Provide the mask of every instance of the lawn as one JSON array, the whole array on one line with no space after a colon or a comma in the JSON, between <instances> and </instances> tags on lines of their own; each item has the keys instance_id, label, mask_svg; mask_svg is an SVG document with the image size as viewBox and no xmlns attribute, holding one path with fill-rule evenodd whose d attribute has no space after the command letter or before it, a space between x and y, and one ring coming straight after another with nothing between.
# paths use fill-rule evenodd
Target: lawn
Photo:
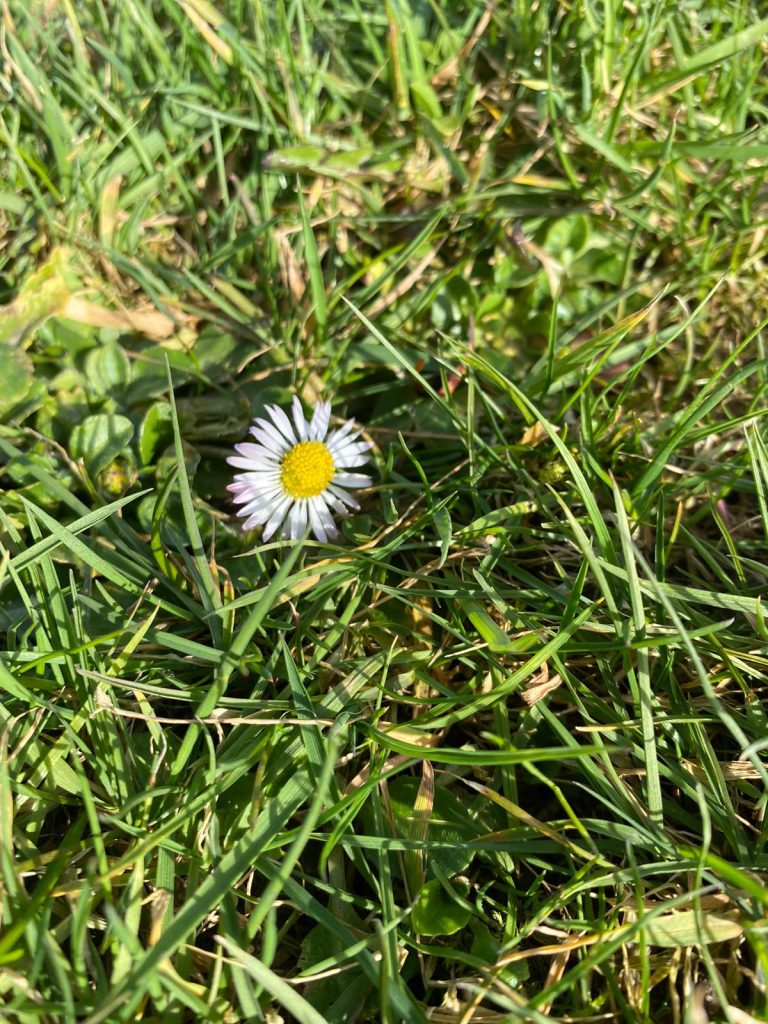
<instances>
[{"instance_id":1,"label":"lawn","mask_svg":"<svg viewBox=\"0 0 768 1024\"><path fill-rule=\"evenodd\" d=\"M768 1015L767 684L768 391L768 17L758 0L447 0L3 0L0 12L0 908L0 1021L10 1024L353 1024L616 1021L628 1024L749 1024ZM289 410L296 395L305 414L330 401L332 431L353 420L371 446L358 501L332 538L242 528L228 460L269 405Z\"/></svg>"}]
</instances>

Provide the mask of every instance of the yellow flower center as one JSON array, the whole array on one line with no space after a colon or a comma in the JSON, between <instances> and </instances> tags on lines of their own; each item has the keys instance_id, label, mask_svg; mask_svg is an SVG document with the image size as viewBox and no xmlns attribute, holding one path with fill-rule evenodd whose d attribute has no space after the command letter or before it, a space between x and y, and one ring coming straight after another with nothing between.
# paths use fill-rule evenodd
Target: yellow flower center
<instances>
[{"instance_id":1,"label":"yellow flower center","mask_svg":"<svg viewBox=\"0 0 768 1024\"><path fill-rule=\"evenodd\" d=\"M335 467L332 456L324 443L319 441L302 441L289 450L282 458L280 476L282 487L289 496L295 499L316 497L321 494L332 480L335 473Z\"/></svg>"}]
</instances>

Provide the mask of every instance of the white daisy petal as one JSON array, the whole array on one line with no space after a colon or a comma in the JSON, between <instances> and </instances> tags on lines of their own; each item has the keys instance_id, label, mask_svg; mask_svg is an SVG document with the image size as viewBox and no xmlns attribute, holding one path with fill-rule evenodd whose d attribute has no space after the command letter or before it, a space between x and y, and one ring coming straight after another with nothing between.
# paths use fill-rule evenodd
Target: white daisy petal
<instances>
[{"instance_id":1,"label":"white daisy petal","mask_svg":"<svg viewBox=\"0 0 768 1024\"><path fill-rule=\"evenodd\" d=\"M270 466L262 469L250 470L238 475L238 479L241 479L248 487L260 486L270 482L279 483L280 479L280 473L278 468Z\"/></svg>"},{"instance_id":2,"label":"white daisy petal","mask_svg":"<svg viewBox=\"0 0 768 1024\"><path fill-rule=\"evenodd\" d=\"M368 476L362 474L348 473L339 473L337 472L333 479L333 484L337 486L355 488L371 486L372 479Z\"/></svg>"},{"instance_id":3,"label":"white daisy petal","mask_svg":"<svg viewBox=\"0 0 768 1024\"><path fill-rule=\"evenodd\" d=\"M251 460L249 466L242 475L247 478L254 478L258 474L266 474L279 475L280 463L276 460Z\"/></svg>"},{"instance_id":4,"label":"white daisy petal","mask_svg":"<svg viewBox=\"0 0 768 1024\"><path fill-rule=\"evenodd\" d=\"M250 514L243 524L243 529L251 529L267 522L273 515L276 507L279 503L279 498L265 503Z\"/></svg>"},{"instance_id":5,"label":"white daisy petal","mask_svg":"<svg viewBox=\"0 0 768 1024\"><path fill-rule=\"evenodd\" d=\"M335 457L345 457L348 455L366 454L366 458L368 458L367 453L372 446L372 442L347 442L337 447L333 448L332 453Z\"/></svg>"},{"instance_id":6,"label":"white daisy petal","mask_svg":"<svg viewBox=\"0 0 768 1024\"><path fill-rule=\"evenodd\" d=\"M243 530L250 530L263 525L266 520L269 519L271 512L270 508L255 510L249 517L244 520L243 525Z\"/></svg>"},{"instance_id":7,"label":"white daisy petal","mask_svg":"<svg viewBox=\"0 0 768 1024\"><path fill-rule=\"evenodd\" d=\"M259 440L267 451L275 457L279 457L290 447L289 443L272 424L266 424L265 421L258 420L257 423L266 425L262 426L254 426L250 428L250 433Z\"/></svg>"},{"instance_id":8,"label":"white daisy petal","mask_svg":"<svg viewBox=\"0 0 768 1024\"><path fill-rule=\"evenodd\" d=\"M302 537L306 531L308 523L307 504L306 500L299 500L293 506L288 516L289 535L292 540L297 540Z\"/></svg>"},{"instance_id":9,"label":"white daisy petal","mask_svg":"<svg viewBox=\"0 0 768 1024\"><path fill-rule=\"evenodd\" d=\"M337 430L332 431L326 442L329 448L335 447L343 441L352 441L362 433L359 427L355 430L355 420L346 420L348 421L335 429Z\"/></svg>"},{"instance_id":10,"label":"white daisy petal","mask_svg":"<svg viewBox=\"0 0 768 1024\"><path fill-rule=\"evenodd\" d=\"M309 428L309 438L317 440L323 440L326 435L329 423L331 411L331 406L329 402L325 402L319 401L315 408Z\"/></svg>"},{"instance_id":11,"label":"white daisy petal","mask_svg":"<svg viewBox=\"0 0 768 1024\"><path fill-rule=\"evenodd\" d=\"M322 496L328 508L333 508L339 516L345 517L349 514L346 506L333 495L329 489L324 492Z\"/></svg>"},{"instance_id":12,"label":"white daisy petal","mask_svg":"<svg viewBox=\"0 0 768 1024\"><path fill-rule=\"evenodd\" d=\"M343 456L349 449L356 450L356 445L346 440L341 443L333 446L329 446L329 450L335 461ZM362 450L367 452L367 448Z\"/></svg>"},{"instance_id":13,"label":"white daisy petal","mask_svg":"<svg viewBox=\"0 0 768 1024\"><path fill-rule=\"evenodd\" d=\"M266 510L266 513L261 520L263 522L268 519L275 504L283 500L283 496L279 490L275 490L269 493L259 494L254 497L250 496L251 500L236 512L240 516L251 516L261 510Z\"/></svg>"},{"instance_id":14,"label":"white daisy petal","mask_svg":"<svg viewBox=\"0 0 768 1024\"><path fill-rule=\"evenodd\" d=\"M317 512L326 534L329 540L339 535L335 525L327 503L322 495L315 499Z\"/></svg>"},{"instance_id":15,"label":"white daisy petal","mask_svg":"<svg viewBox=\"0 0 768 1024\"><path fill-rule=\"evenodd\" d=\"M309 425L304 417L300 401L297 396L293 396L292 407L293 420L297 434L300 440L306 440L309 436Z\"/></svg>"},{"instance_id":16,"label":"white daisy petal","mask_svg":"<svg viewBox=\"0 0 768 1024\"><path fill-rule=\"evenodd\" d=\"M334 463L337 468L342 469L364 465L369 462L369 458L365 455L353 455L345 455L334 458Z\"/></svg>"},{"instance_id":17,"label":"white daisy petal","mask_svg":"<svg viewBox=\"0 0 768 1024\"><path fill-rule=\"evenodd\" d=\"M234 446L237 453L241 456L249 459L255 462L260 462L270 458L270 452L261 445L245 442Z\"/></svg>"},{"instance_id":18,"label":"white daisy petal","mask_svg":"<svg viewBox=\"0 0 768 1024\"><path fill-rule=\"evenodd\" d=\"M349 507L356 510L360 508L359 504L355 498L346 491L331 484L328 489L329 493Z\"/></svg>"},{"instance_id":19,"label":"white daisy petal","mask_svg":"<svg viewBox=\"0 0 768 1024\"><path fill-rule=\"evenodd\" d=\"M231 456L227 458L228 464L234 467L254 471L256 470L263 464L259 463L255 463L253 459L251 459L239 456ZM264 462L264 467L267 468L268 464Z\"/></svg>"},{"instance_id":20,"label":"white daisy petal","mask_svg":"<svg viewBox=\"0 0 768 1024\"><path fill-rule=\"evenodd\" d=\"M232 499L235 504L244 506L236 512L239 516L247 514L245 510L246 506L251 504L252 502L263 498L270 500L274 494L282 498L282 491L278 488L274 487L270 488L266 487L257 490L250 488L246 491L239 494Z\"/></svg>"},{"instance_id":21,"label":"white daisy petal","mask_svg":"<svg viewBox=\"0 0 768 1024\"><path fill-rule=\"evenodd\" d=\"M291 498L285 497L280 503L275 506L272 514L266 523L262 534L262 538L265 542L273 535L282 522L291 504Z\"/></svg>"},{"instance_id":22,"label":"white daisy petal","mask_svg":"<svg viewBox=\"0 0 768 1024\"><path fill-rule=\"evenodd\" d=\"M292 447L301 439L296 437L292 425L285 412L277 406L269 405L266 408L278 429Z\"/></svg>"},{"instance_id":23,"label":"white daisy petal","mask_svg":"<svg viewBox=\"0 0 768 1024\"><path fill-rule=\"evenodd\" d=\"M327 542L327 537L324 525L319 514L318 498L308 500L307 505L310 526L314 535L320 542Z\"/></svg>"}]
</instances>

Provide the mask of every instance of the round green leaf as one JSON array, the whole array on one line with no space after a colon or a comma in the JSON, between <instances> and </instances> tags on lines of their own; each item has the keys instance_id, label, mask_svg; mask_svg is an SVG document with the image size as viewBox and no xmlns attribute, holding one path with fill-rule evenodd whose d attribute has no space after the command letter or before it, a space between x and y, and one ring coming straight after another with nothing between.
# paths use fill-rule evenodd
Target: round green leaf
<instances>
[{"instance_id":1,"label":"round green leaf","mask_svg":"<svg viewBox=\"0 0 768 1024\"><path fill-rule=\"evenodd\" d=\"M97 394L108 395L124 389L131 380L131 365L123 348L115 343L108 343L95 348L88 353L85 364L85 368L88 387Z\"/></svg>"},{"instance_id":2,"label":"round green leaf","mask_svg":"<svg viewBox=\"0 0 768 1024\"><path fill-rule=\"evenodd\" d=\"M70 438L70 453L75 458L82 458L90 474L95 475L107 467L129 444L133 436L133 426L130 420L121 415L104 413L88 416L72 431Z\"/></svg>"},{"instance_id":3,"label":"round green leaf","mask_svg":"<svg viewBox=\"0 0 768 1024\"><path fill-rule=\"evenodd\" d=\"M439 880L435 879L422 885L412 909L411 918L414 930L421 935L429 936L454 934L465 926L471 917L471 911L459 903L448 893ZM464 897L469 892L465 883L452 882L453 887Z\"/></svg>"},{"instance_id":4,"label":"round green leaf","mask_svg":"<svg viewBox=\"0 0 768 1024\"><path fill-rule=\"evenodd\" d=\"M2 344L0 348L0 416L8 411L24 399L30 391L34 379L32 363L24 351Z\"/></svg>"}]
</instances>

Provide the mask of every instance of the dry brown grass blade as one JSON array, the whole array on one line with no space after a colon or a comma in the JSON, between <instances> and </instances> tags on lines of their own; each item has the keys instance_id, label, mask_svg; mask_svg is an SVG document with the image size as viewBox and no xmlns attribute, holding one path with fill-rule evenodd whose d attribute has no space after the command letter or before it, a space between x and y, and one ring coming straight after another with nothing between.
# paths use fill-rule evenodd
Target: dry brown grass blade
<instances>
[{"instance_id":1,"label":"dry brown grass blade","mask_svg":"<svg viewBox=\"0 0 768 1024\"><path fill-rule=\"evenodd\" d=\"M61 315L76 322L87 326L128 330L156 340L166 340L176 331L176 325L173 319L157 310L125 310L119 311L109 310L97 304L72 296L65 304Z\"/></svg>"},{"instance_id":2,"label":"dry brown grass blade","mask_svg":"<svg viewBox=\"0 0 768 1024\"><path fill-rule=\"evenodd\" d=\"M433 811L435 790L434 771L431 762L424 760L422 764L422 777L414 802L413 813L408 822L407 829L407 838L426 844L429 830L429 821ZM405 851L404 863L411 899L415 898L418 891L425 882L424 853L423 849Z\"/></svg>"}]
</instances>

